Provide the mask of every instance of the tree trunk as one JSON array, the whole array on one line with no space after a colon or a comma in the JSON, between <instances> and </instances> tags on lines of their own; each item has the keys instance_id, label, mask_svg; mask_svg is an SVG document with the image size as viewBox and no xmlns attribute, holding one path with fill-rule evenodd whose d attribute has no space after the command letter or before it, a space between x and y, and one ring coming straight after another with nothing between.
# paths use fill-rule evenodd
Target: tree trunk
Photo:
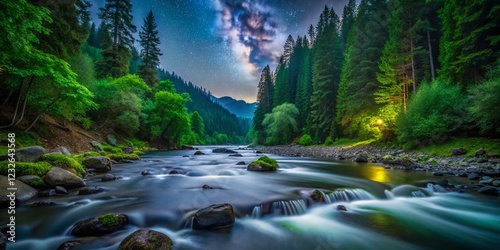
<instances>
[{"instance_id":1,"label":"tree trunk","mask_svg":"<svg viewBox=\"0 0 500 250\"><path fill-rule=\"evenodd\" d=\"M416 73L414 55L413 35L413 31L410 31L410 45L411 61L412 75L413 93L414 95L416 92L417 86ZM410 27L411 29L411 26Z\"/></svg>"},{"instance_id":2,"label":"tree trunk","mask_svg":"<svg viewBox=\"0 0 500 250\"><path fill-rule=\"evenodd\" d=\"M431 75L433 81L435 78L435 72L433 59L432 48L431 42L430 33L429 29L427 29L427 39L429 54L430 65L431 71Z\"/></svg>"},{"instance_id":3,"label":"tree trunk","mask_svg":"<svg viewBox=\"0 0 500 250\"><path fill-rule=\"evenodd\" d=\"M13 118L12 119L11 124L4 126L0 127L0 129L8 128L14 125L17 117L17 114L23 93L23 86L24 84L21 80L21 83L19 87L19 91L18 98L16 102L16 106L14 112Z\"/></svg>"},{"instance_id":4,"label":"tree trunk","mask_svg":"<svg viewBox=\"0 0 500 250\"><path fill-rule=\"evenodd\" d=\"M60 99L61 99L62 95L60 95L53 100L53 101L43 108L44 109L40 112L39 113L35 119L24 131L26 132L30 130L36 123L43 114L54 104Z\"/></svg>"},{"instance_id":5,"label":"tree trunk","mask_svg":"<svg viewBox=\"0 0 500 250\"><path fill-rule=\"evenodd\" d=\"M23 107L21 112L21 116L18 121L13 125L16 126L23 120L27 103L28 95L31 88L33 84L35 75L34 77L33 75L30 80L30 82L28 86L24 95L25 95L24 100Z\"/></svg>"}]
</instances>

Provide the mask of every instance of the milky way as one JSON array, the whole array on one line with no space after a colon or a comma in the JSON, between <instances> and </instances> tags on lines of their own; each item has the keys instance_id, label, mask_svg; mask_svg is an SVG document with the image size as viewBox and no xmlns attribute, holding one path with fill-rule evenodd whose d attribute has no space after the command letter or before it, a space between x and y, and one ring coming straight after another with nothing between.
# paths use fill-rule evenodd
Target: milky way
<instances>
[{"instance_id":1,"label":"milky way","mask_svg":"<svg viewBox=\"0 0 500 250\"><path fill-rule=\"evenodd\" d=\"M310 24L315 25L324 6L334 7L340 16L343 7L348 0L187 0L132 0L133 8L133 23L140 29L146 14L151 9L157 21L161 43L160 48L162 52L160 67L177 74L185 79L208 89L216 96L222 96L227 95L248 101L255 101L260 72L268 64L274 69L281 54L286 37L290 34L295 37L305 35ZM105 0L90 0L94 5L91 10L94 23L101 23L97 16L98 8L104 6Z\"/></svg>"}]
</instances>

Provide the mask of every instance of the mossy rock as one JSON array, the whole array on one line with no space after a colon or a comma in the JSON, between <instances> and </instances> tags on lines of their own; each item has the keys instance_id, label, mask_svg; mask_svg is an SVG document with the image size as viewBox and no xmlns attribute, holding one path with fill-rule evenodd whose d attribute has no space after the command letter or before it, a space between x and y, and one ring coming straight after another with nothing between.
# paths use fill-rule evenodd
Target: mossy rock
<instances>
[{"instance_id":1,"label":"mossy rock","mask_svg":"<svg viewBox=\"0 0 500 250\"><path fill-rule=\"evenodd\" d=\"M43 176L44 175L52 168L52 165L47 162L42 161L44 162L16 162L15 164L16 172L16 176L31 175ZM1 161L0 164L0 174L4 175L8 175L8 171L10 162L6 161Z\"/></svg>"},{"instance_id":2,"label":"mossy rock","mask_svg":"<svg viewBox=\"0 0 500 250\"><path fill-rule=\"evenodd\" d=\"M17 180L18 180L34 188L38 189L42 189L46 187L47 186L44 180L40 177L36 175L25 175L17 178Z\"/></svg>"},{"instance_id":3,"label":"mossy rock","mask_svg":"<svg viewBox=\"0 0 500 250\"><path fill-rule=\"evenodd\" d=\"M97 156L101 156L100 152L90 151L92 152L87 152L82 155L85 157L90 157Z\"/></svg>"},{"instance_id":4,"label":"mossy rock","mask_svg":"<svg viewBox=\"0 0 500 250\"><path fill-rule=\"evenodd\" d=\"M80 237L85 236L100 236L115 232L124 228L128 223L127 217L123 214L117 214L109 213L98 217L91 218L80 221L76 223L70 234L76 236Z\"/></svg>"},{"instance_id":5,"label":"mossy rock","mask_svg":"<svg viewBox=\"0 0 500 250\"><path fill-rule=\"evenodd\" d=\"M249 164L247 168L248 171L257 171L261 172L270 171L277 171L277 170L279 166L276 160L268 157L269 156L262 156L256 161L254 161Z\"/></svg>"},{"instance_id":6,"label":"mossy rock","mask_svg":"<svg viewBox=\"0 0 500 250\"><path fill-rule=\"evenodd\" d=\"M45 154L42 158L44 159L42 160L49 162L52 166L59 167L64 169L71 168L69 169L74 169L77 174L77 175L82 176L85 172L85 171L82 165L75 158L62 154Z\"/></svg>"},{"instance_id":7,"label":"mossy rock","mask_svg":"<svg viewBox=\"0 0 500 250\"><path fill-rule=\"evenodd\" d=\"M88 169L92 169L97 172L108 172L112 170L112 164L110 158L103 156L97 156L93 157L90 157L83 161L83 165Z\"/></svg>"},{"instance_id":8,"label":"mossy rock","mask_svg":"<svg viewBox=\"0 0 500 250\"><path fill-rule=\"evenodd\" d=\"M162 233L153 230L142 228L137 230L133 233L126 237L121 243L118 249L121 250L168 250L172 249L173 242L168 236Z\"/></svg>"},{"instance_id":9,"label":"mossy rock","mask_svg":"<svg viewBox=\"0 0 500 250\"><path fill-rule=\"evenodd\" d=\"M140 160L139 156L136 154L110 154L106 156L108 157L112 160L118 161L127 160Z\"/></svg>"},{"instance_id":10,"label":"mossy rock","mask_svg":"<svg viewBox=\"0 0 500 250\"><path fill-rule=\"evenodd\" d=\"M311 199L317 202L325 202L325 200L324 193L319 190L317 190L317 189L313 191L310 197L311 197Z\"/></svg>"},{"instance_id":11,"label":"mossy rock","mask_svg":"<svg viewBox=\"0 0 500 250\"><path fill-rule=\"evenodd\" d=\"M117 147L109 145L103 145L103 150L106 152L116 154L122 154L124 153L122 149L119 147Z\"/></svg>"}]
</instances>

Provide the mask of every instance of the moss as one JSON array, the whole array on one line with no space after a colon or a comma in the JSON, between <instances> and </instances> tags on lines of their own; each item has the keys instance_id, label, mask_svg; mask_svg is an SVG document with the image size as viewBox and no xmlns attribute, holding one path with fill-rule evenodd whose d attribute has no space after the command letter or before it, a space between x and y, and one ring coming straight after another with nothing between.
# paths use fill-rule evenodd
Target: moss
<instances>
[{"instance_id":1,"label":"moss","mask_svg":"<svg viewBox=\"0 0 500 250\"><path fill-rule=\"evenodd\" d=\"M50 163L54 166L60 167L63 168L71 168L75 170L78 175L82 176L85 172L85 171L82 165L77 160L72 157L62 154L45 154L42 159Z\"/></svg>"},{"instance_id":2,"label":"moss","mask_svg":"<svg viewBox=\"0 0 500 250\"><path fill-rule=\"evenodd\" d=\"M85 157L91 157L96 156L100 156L102 155L98 152L92 151L91 152L87 152L82 155Z\"/></svg>"},{"instance_id":3,"label":"moss","mask_svg":"<svg viewBox=\"0 0 500 250\"><path fill-rule=\"evenodd\" d=\"M453 148L465 148L467 151L466 156L470 157L474 155L476 151L482 148L489 154L500 154L500 139L473 138L459 138L443 144L429 146L416 150L417 152L421 152L436 156L450 156Z\"/></svg>"},{"instance_id":4,"label":"moss","mask_svg":"<svg viewBox=\"0 0 500 250\"><path fill-rule=\"evenodd\" d=\"M105 156L108 154L104 151L100 151L99 154L99 156Z\"/></svg>"},{"instance_id":5,"label":"moss","mask_svg":"<svg viewBox=\"0 0 500 250\"><path fill-rule=\"evenodd\" d=\"M136 154L108 154L107 157L108 157L112 160L118 161L125 160L138 160L140 159L138 155Z\"/></svg>"},{"instance_id":6,"label":"moss","mask_svg":"<svg viewBox=\"0 0 500 250\"><path fill-rule=\"evenodd\" d=\"M252 165L259 165L263 167L263 168L275 170L279 167L277 161L267 156L263 156L258 159L258 160L251 163L249 164Z\"/></svg>"},{"instance_id":7,"label":"moss","mask_svg":"<svg viewBox=\"0 0 500 250\"><path fill-rule=\"evenodd\" d=\"M134 149L133 154L139 155L143 155L146 153L144 152L139 150L135 150Z\"/></svg>"},{"instance_id":8,"label":"moss","mask_svg":"<svg viewBox=\"0 0 500 250\"><path fill-rule=\"evenodd\" d=\"M29 185L35 188L38 188L45 187L46 184L45 183L43 179L41 178L35 178L37 179L33 179L33 180Z\"/></svg>"},{"instance_id":9,"label":"moss","mask_svg":"<svg viewBox=\"0 0 500 250\"><path fill-rule=\"evenodd\" d=\"M100 216L97 218L100 223L105 226L112 226L117 224L119 220L118 216L117 215L112 213L110 213Z\"/></svg>"},{"instance_id":10,"label":"moss","mask_svg":"<svg viewBox=\"0 0 500 250\"><path fill-rule=\"evenodd\" d=\"M41 161L43 162L17 162L15 163L16 171L16 176L31 175L43 176L44 175L52 168L52 165L47 162ZM0 164L0 174L5 175L9 174L8 173L8 166L9 162L7 161L1 161Z\"/></svg>"},{"instance_id":11,"label":"moss","mask_svg":"<svg viewBox=\"0 0 500 250\"><path fill-rule=\"evenodd\" d=\"M123 150L119 147L117 147L109 145L106 144L106 146L103 142L103 150L106 152L116 154L123 154Z\"/></svg>"}]
</instances>

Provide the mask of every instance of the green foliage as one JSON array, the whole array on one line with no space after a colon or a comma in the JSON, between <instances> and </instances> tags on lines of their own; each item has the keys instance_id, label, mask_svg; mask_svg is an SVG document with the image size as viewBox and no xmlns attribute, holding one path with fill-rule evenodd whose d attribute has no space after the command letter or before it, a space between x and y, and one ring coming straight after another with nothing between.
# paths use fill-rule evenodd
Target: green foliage
<instances>
[{"instance_id":1,"label":"green foliage","mask_svg":"<svg viewBox=\"0 0 500 250\"><path fill-rule=\"evenodd\" d=\"M85 171L82 165L75 159L69 156L67 156L63 154L46 154L44 155L43 156L43 160L48 162L53 166L64 168L70 168L74 169L79 176L82 176L85 172Z\"/></svg>"},{"instance_id":2,"label":"green foliage","mask_svg":"<svg viewBox=\"0 0 500 250\"><path fill-rule=\"evenodd\" d=\"M422 152L430 155L437 156L450 156L452 149L457 148L464 148L468 151L465 156L469 157L474 156L475 152L481 148L485 150L487 154L495 154L500 155L500 139L493 139L470 137L472 138L461 138L453 139L448 142L437 145L430 145L420 148L415 151Z\"/></svg>"},{"instance_id":3,"label":"green foliage","mask_svg":"<svg viewBox=\"0 0 500 250\"><path fill-rule=\"evenodd\" d=\"M262 71L260 80L258 86L258 93L257 98L258 106L257 106L253 120L253 129L256 134L256 139L258 144L261 144L265 142L265 128L262 123L265 118L266 114L271 112L273 107L273 103L274 87L270 69L268 65Z\"/></svg>"},{"instance_id":4,"label":"green foliage","mask_svg":"<svg viewBox=\"0 0 500 250\"><path fill-rule=\"evenodd\" d=\"M117 224L118 222L118 217L117 215L112 213L110 213L100 216L97 218L100 223L105 226L112 226Z\"/></svg>"},{"instance_id":5,"label":"green foliage","mask_svg":"<svg viewBox=\"0 0 500 250\"><path fill-rule=\"evenodd\" d=\"M334 141L331 136L328 136L325 141L324 144L326 146L332 146L334 143Z\"/></svg>"},{"instance_id":6,"label":"green foliage","mask_svg":"<svg viewBox=\"0 0 500 250\"><path fill-rule=\"evenodd\" d=\"M15 163L16 169L16 176L31 175L43 176L53 167L47 162L43 161L41 162L17 162ZM9 162L7 161L0 161L0 174L5 175L9 174L8 173L8 166Z\"/></svg>"},{"instance_id":7,"label":"green foliage","mask_svg":"<svg viewBox=\"0 0 500 250\"><path fill-rule=\"evenodd\" d=\"M271 145L283 144L288 143L292 141L297 130L297 124L295 119L299 112L295 105L289 103L285 103L278 106L273 109L272 113L266 115L264 121L261 123L265 126L268 137L265 143Z\"/></svg>"},{"instance_id":8,"label":"green foliage","mask_svg":"<svg viewBox=\"0 0 500 250\"><path fill-rule=\"evenodd\" d=\"M256 161L251 162L250 165L260 165L264 168L270 169L276 171L279 167L279 166L276 160L268 157L269 156L262 156Z\"/></svg>"},{"instance_id":9,"label":"green foliage","mask_svg":"<svg viewBox=\"0 0 500 250\"><path fill-rule=\"evenodd\" d=\"M133 153L131 154L107 154L106 156L112 160L118 161L125 160L140 160L139 156L137 154Z\"/></svg>"},{"instance_id":10,"label":"green foliage","mask_svg":"<svg viewBox=\"0 0 500 250\"><path fill-rule=\"evenodd\" d=\"M454 86L449 83L442 80L436 80L430 84L422 85L416 95L410 100L407 111L398 121L398 127L396 130L399 142L410 147L422 146L432 144L442 143L463 130L466 124L467 110L467 106L466 99L462 93L459 86Z\"/></svg>"},{"instance_id":11,"label":"green foliage","mask_svg":"<svg viewBox=\"0 0 500 250\"><path fill-rule=\"evenodd\" d=\"M480 129L481 134L488 135L500 135L500 117L499 113L500 101L500 61L496 61L495 68L490 69L490 78L491 79L479 84L470 86L468 90L470 103L469 110L470 115L474 122Z\"/></svg>"},{"instance_id":12,"label":"green foliage","mask_svg":"<svg viewBox=\"0 0 500 250\"><path fill-rule=\"evenodd\" d=\"M304 146L308 146L312 144L312 139L310 135L306 134L302 135L298 142L299 144Z\"/></svg>"},{"instance_id":13,"label":"green foliage","mask_svg":"<svg viewBox=\"0 0 500 250\"><path fill-rule=\"evenodd\" d=\"M105 144L103 144L103 150L110 153L119 154L123 154L123 150L119 147L109 145Z\"/></svg>"},{"instance_id":14,"label":"green foliage","mask_svg":"<svg viewBox=\"0 0 500 250\"><path fill-rule=\"evenodd\" d=\"M141 149L141 150L149 148L148 142L140 140L136 138L129 138L124 141L124 144L129 146L133 146L134 148Z\"/></svg>"}]
</instances>

